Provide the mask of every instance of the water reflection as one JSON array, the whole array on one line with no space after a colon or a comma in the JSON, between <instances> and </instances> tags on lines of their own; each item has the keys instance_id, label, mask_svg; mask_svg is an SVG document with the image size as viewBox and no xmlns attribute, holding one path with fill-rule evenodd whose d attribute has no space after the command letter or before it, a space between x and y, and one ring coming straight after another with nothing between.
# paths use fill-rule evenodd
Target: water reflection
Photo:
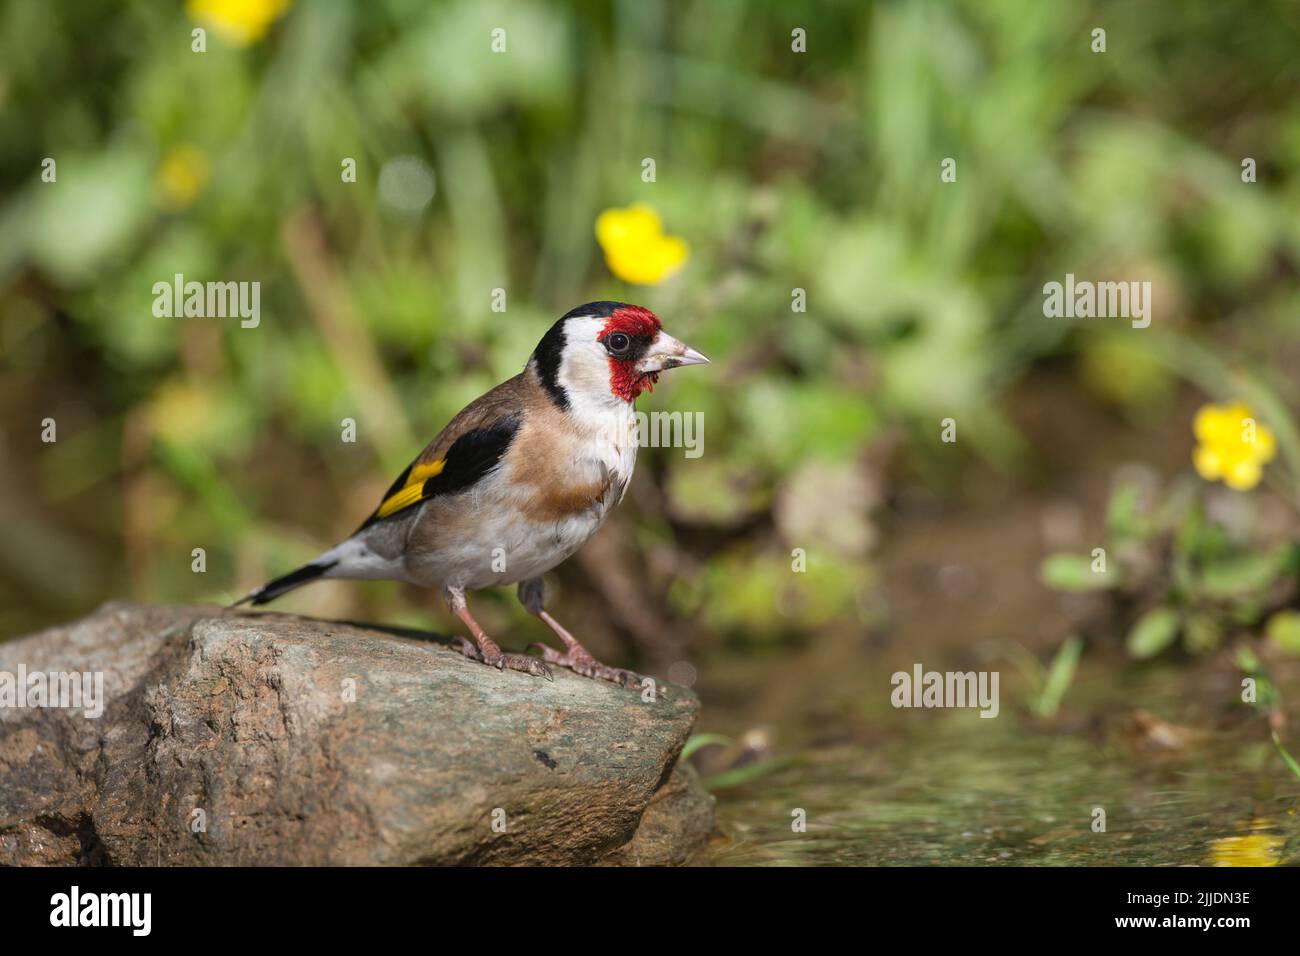
<instances>
[{"instance_id":1,"label":"water reflection","mask_svg":"<svg viewBox=\"0 0 1300 956\"><path fill-rule=\"evenodd\" d=\"M983 722L971 714L949 714L923 721L894 721L905 729L893 739L810 747L767 775L718 792L719 837L694 862L706 865L1188 865L1259 866L1298 861L1300 818L1295 812L1300 786L1260 737L1260 727L1248 720L1223 729L1150 695L1143 702L1147 710L1134 708L1129 694L1127 712L1118 700L1097 699L1090 706L1107 717L1108 730L1096 731L1097 719L1083 717L1067 728L1041 725L1014 714ZM1131 729L1160 726L1159 740L1178 739L1178 746L1147 747L1148 735ZM1152 722L1160 711L1179 714L1179 725ZM1171 701L1180 694L1176 680L1163 686ZM1170 735L1181 724L1195 731ZM806 817L806 830L797 833L798 821Z\"/></svg>"}]
</instances>

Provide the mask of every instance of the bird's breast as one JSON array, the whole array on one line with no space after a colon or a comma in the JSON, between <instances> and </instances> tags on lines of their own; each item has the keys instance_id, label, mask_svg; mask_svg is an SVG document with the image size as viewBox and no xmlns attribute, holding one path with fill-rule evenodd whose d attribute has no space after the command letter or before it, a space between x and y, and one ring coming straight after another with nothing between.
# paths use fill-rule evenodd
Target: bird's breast
<instances>
[{"instance_id":1,"label":"bird's breast","mask_svg":"<svg viewBox=\"0 0 1300 956\"><path fill-rule=\"evenodd\" d=\"M506 464L511 483L520 490L519 506L525 517L535 522L553 522L580 516L593 516L599 524L608 511L621 500L635 468L637 442L634 420L630 429L614 422L608 428L579 432L540 429L524 431L512 447Z\"/></svg>"},{"instance_id":2,"label":"bird's breast","mask_svg":"<svg viewBox=\"0 0 1300 956\"><path fill-rule=\"evenodd\" d=\"M539 522L552 522L589 514L599 522L621 500L629 481L634 460L610 457L586 462L573 460L568 468L558 470L547 476L537 475L537 480L528 483L528 491L521 502L521 510L528 519Z\"/></svg>"},{"instance_id":3,"label":"bird's breast","mask_svg":"<svg viewBox=\"0 0 1300 956\"><path fill-rule=\"evenodd\" d=\"M598 529L625 492L635 465L637 442L635 428L578 429L538 416L520 428L499 467L465 493L428 502L415 522L408 540L407 568L411 580L476 588L510 583L543 574L576 552Z\"/></svg>"}]
</instances>

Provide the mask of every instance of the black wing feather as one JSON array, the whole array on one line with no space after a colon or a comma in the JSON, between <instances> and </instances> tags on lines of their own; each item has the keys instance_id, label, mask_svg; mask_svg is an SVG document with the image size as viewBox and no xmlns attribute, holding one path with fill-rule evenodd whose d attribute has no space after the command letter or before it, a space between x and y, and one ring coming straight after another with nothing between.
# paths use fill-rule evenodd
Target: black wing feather
<instances>
[{"instance_id":1,"label":"black wing feather","mask_svg":"<svg viewBox=\"0 0 1300 956\"><path fill-rule=\"evenodd\" d=\"M358 530L401 514L410 507L435 497L457 493L474 485L496 467L509 448L521 424L522 417L518 412L505 415L486 425L467 431L454 441L443 458L445 463L441 472L429 478L424 482L419 499L409 505L382 518L378 517L378 508ZM385 500L403 489L412 466L408 467L385 495Z\"/></svg>"}]
</instances>

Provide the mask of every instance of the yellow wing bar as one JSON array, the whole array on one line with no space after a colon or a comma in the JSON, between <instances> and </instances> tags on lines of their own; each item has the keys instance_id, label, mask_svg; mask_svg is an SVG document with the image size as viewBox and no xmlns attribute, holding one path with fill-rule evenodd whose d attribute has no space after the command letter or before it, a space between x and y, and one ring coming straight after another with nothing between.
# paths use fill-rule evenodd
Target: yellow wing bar
<instances>
[{"instance_id":1,"label":"yellow wing bar","mask_svg":"<svg viewBox=\"0 0 1300 956\"><path fill-rule=\"evenodd\" d=\"M424 464L417 464L411 468L404 485L401 489L384 500L376 513L376 518L384 518L420 501L422 496L424 483L429 479L441 473L445 465L445 458Z\"/></svg>"}]
</instances>

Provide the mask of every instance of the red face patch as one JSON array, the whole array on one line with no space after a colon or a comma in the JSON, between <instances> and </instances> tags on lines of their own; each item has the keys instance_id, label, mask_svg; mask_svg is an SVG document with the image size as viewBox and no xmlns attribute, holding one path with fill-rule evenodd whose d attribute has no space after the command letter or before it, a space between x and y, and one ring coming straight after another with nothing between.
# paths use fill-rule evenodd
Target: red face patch
<instances>
[{"instance_id":1,"label":"red face patch","mask_svg":"<svg viewBox=\"0 0 1300 956\"><path fill-rule=\"evenodd\" d=\"M661 328L660 320L650 311L641 307L629 305L615 309L597 338L603 345L609 337L617 332L629 336L630 344L626 356L609 355L611 392L630 403L643 391L651 391L658 378L658 372L642 373L637 371L636 367L650 344L657 336Z\"/></svg>"},{"instance_id":2,"label":"red face patch","mask_svg":"<svg viewBox=\"0 0 1300 956\"><path fill-rule=\"evenodd\" d=\"M647 309L633 305L627 305L614 310L597 339L603 342L608 335L615 331L620 331L634 338L643 338L651 341L661 328L661 322L654 313Z\"/></svg>"}]
</instances>

